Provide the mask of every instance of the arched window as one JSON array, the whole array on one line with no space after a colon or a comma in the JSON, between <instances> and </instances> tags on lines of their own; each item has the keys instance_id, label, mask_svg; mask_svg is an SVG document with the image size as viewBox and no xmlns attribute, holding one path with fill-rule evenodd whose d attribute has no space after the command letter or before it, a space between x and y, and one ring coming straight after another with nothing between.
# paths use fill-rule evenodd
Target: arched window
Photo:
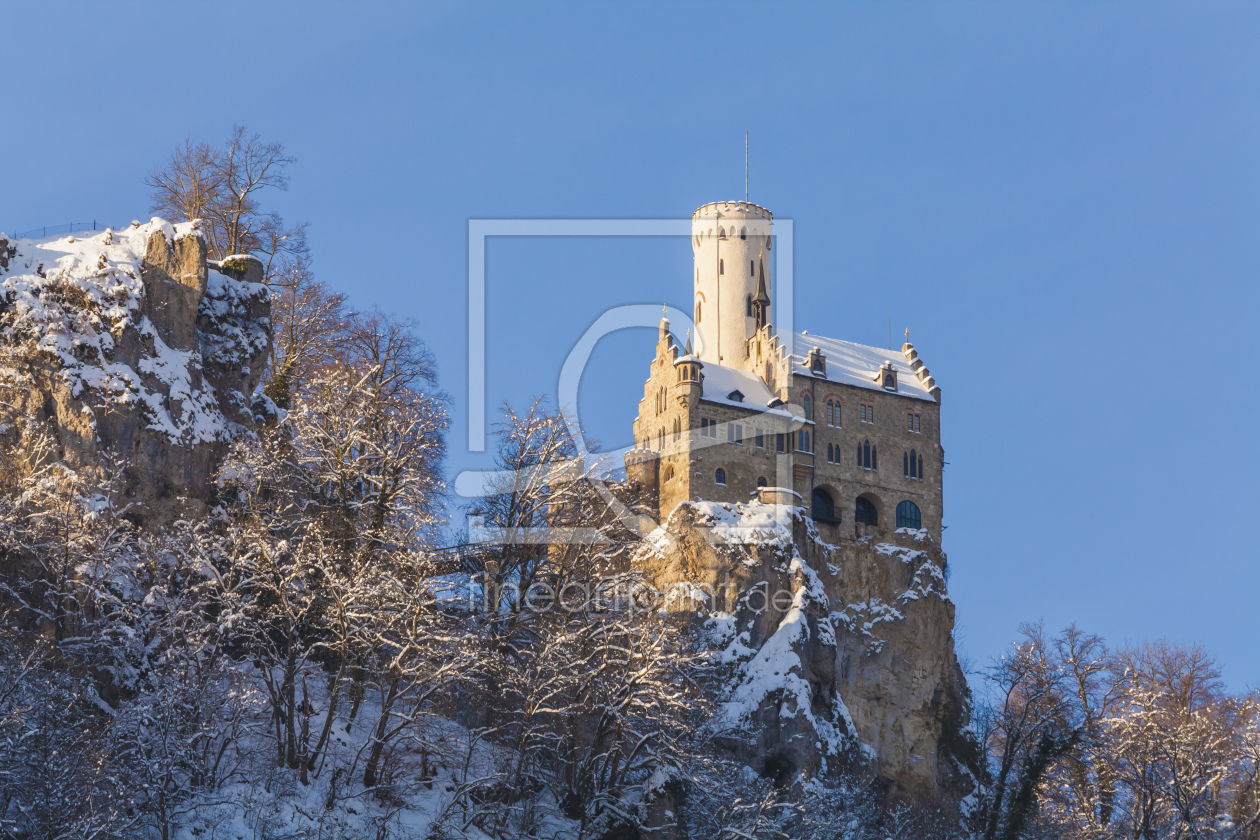
<instances>
[{"instance_id":1,"label":"arched window","mask_svg":"<svg viewBox=\"0 0 1260 840\"><path fill-rule=\"evenodd\" d=\"M862 445L862 461L861 466L865 469L871 469L871 449L869 441L864 441Z\"/></svg>"},{"instance_id":2,"label":"arched window","mask_svg":"<svg viewBox=\"0 0 1260 840\"><path fill-rule=\"evenodd\" d=\"M908 455L905 453L903 453L903 477L909 478L909 466Z\"/></svg>"},{"instance_id":3,"label":"arched window","mask_svg":"<svg viewBox=\"0 0 1260 840\"><path fill-rule=\"evenodd\" d=\"M896 509L896 524L897 528L911 528L916 530L921 528L921 515L919 507L912 501L906 500L899 503Z\"/></svg>"},{"instance_id":4,"label":"arched window","mask_svg":"<svg viewBox=\"0 0 1260 840\"><path fill-rule=\"evenodd\" d=\"M827 463L833 463L833 445L829 443L827 446Z\"/></svg>"},{"instance_id":5,"label":"arched window","mask_svg":"<svg viewBox=\"0 0 1260 840\"><path fill-rule=\"evenodd\" d=\"M918 459L918 475L920 480L923 480L924 476L924 473L922 456L920 455Z\"/></svg>"},{"instance_id":6,"label":"arched window","mask_svg":"<svg viewBox=\"0 0 1260 840\"><path fill-rule=\"evenodd\" d=\"M857 465L859 469L863 468L863 446L859 443L857 446Z\"/></svg>"},{"instance_id":7,"label":"arched window","mask_svg":"<svg viewBox=\"0 0 1260 840\"><path fill-rule=\"evenodd\" d=\"M812 494L812 515L814 519L826 522L838 522L839 518L835 510L833 499L827 491L817 487Z\"/></svg>"},{"instance_id":8,"label":"arched window","mask_svg":"<svg viewBox=\"0 0 1260 840\"><path fill-rule=\"evenodd\" d=\"M753 309L752 296L748 295L746 298L746 314L749 318L753 316Z\"/></svg>"},{"instance_id":9,"label":"arched window","mask_svg":"<svg viewBox=\"0 0 1260 840\"><path fill-rule=\"evenodd\" d=\"M760 477L760 475L757 479L756 486L760 488L761 487L767 487L767 481L765 477Z\"/></svg>"},{"instance_id":10,"label":"arched window","mask_svg":"<svg viewBox=\"0 0 1260 840\"><path fill-rule=\"evenodd\" d=\"M798 430L797 450L807 452L811 451L810 444L810 433L805 429Z\"/></svg>"},{"instance_id":11,"label":"arched window","mask_svg":"<svg viewBox=\"0 0 1260 840\"><path fill-rule=\"evenodd\" d=\"M872 445L871 452L871 470L878 470L877 453L877 447Z\"/></svg>"},{"instance_id":12,"label":"arched window","mask_svg":"<svg viewBox=\"0 0 1260 840\"><path fill-rule=\"evenodd\" d=\"M917 458L915 450L912 449L909 454L909 477L913 479L917 479L920 477L917 467L916 458Z\"/></svg>"},{"instance_id":13,"label":"arched window","mask_svg":"<svg viewBox=\"0 0 1260 840\"><path fill-rule=\"evenodd\" d=\"M663 452L665 443L665 432L663 428L658 431L658 450Z\"/></svg>"},{"instance_id":14,"label":"arched window","mask_svg":"<svg viewBox=\"0 0 1260 840\"><path fill-rule=\"evenodd\" d=\"M740 233L740 240L746 240L747 236L747 231L746 227L742 227Z\"/></svg>"},{"instance_id":15,"label":"arched window","mask_svg":"<svg viewBox=\"0 0 1260 840\"><path fill-rule=\"evenodd\" d=\"M664 478L665 481L673 480L674 476L674 468L671 464L671 466L667 467Z\"/></svg>"},{"instance_id":16,"label":"arched window","mask_svg":"<svg viewBox=\"0 0 1260 840\"><path fill-rule=\"evenodd\" d=\"M719 485L726 485L726 474L724 468L717 468L715 472L715 483Z\"/></svg>"},{"instance_id":17,"label":"arched window","mask_svg":"<svg viewBox=\"0 0 1260 840\"><path fill-rule=\"evenodd\" d=\"M807 419L812 420L812 401L809 394L804 394L803 401L804 417Z\"/></svg>"},{"instance_id":18,"label":"arched window","mask_svg":"<svg viewBox=\"0 0 1260 840\"><path fill-rule=\"evenodd\" d=\"M855 521L861 523L872 525L878 525L878 515L877 510L872 502L864 497L860 497L856 500L855 511Z\"/></svg>"}]
</instances>

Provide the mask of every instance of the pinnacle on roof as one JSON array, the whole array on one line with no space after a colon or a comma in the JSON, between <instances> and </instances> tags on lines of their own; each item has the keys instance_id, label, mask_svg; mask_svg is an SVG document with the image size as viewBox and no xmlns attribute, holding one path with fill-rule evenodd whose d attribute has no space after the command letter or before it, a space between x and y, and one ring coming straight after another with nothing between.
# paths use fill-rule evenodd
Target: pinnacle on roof
<instances>
[{"instance_id":1,"label":"pinnacle on roof","mask_svg":"<svg viewBox=\"0 0 1260 840\"><path fill-rule=\"evenodd\" d=\"M768 304L771 302L766 288L764 274L764 261L763 254L759 253L759 263L758 282L756 292L752 303Z\"/></svg>"}]
</instances>

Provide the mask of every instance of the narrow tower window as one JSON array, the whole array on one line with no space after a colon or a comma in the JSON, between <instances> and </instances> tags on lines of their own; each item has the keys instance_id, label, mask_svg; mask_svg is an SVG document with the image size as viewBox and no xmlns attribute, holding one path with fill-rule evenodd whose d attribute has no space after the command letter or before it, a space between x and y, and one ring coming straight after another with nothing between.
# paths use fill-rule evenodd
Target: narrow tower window
<instances>
[{"instance_id":1,"label":"narrow tower window","mask_svg":"<svg viewBox=\"0 0 1260 840\"><path fill-rule=\"evenodd\" d=\"M719 485L726 485L726 474L724 468L717 468L715 472L715 483Z\"/></svg>"},{"instance_id":2,"label":"narrow tower window","mask_svg":"<svg viewBox=\"0 0 1260 840\"><path fill-rule=\"evenodd\" d=\"M746 314L749 318L753 316L753 309L752 296L748 295L746 298Z\"/></svg>"},{"instance_id":3,"label":"narrow tower window","mask_svg":"<svg viewBox=\"0 0 1260 840\"><path fill-rule=\"evenodd\" d=\"M695 308L695 322L698 324L701 320L701 305L698 301Z\"/></svg>"}]
</instances>

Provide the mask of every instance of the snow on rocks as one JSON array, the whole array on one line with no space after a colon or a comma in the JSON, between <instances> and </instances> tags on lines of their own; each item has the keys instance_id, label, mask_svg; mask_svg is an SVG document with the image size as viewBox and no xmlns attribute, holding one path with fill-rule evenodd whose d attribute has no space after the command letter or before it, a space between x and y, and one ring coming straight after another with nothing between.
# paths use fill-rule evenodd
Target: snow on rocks
<instances>
[{"instance_id":1,"label":"snow on rocks","mask_svg":"<svg viewBox=\"0 0 1260 840\"><path fill-rule=\"evenodd\" d=\"M216 456L205 447L217 451L255 426L252 398L271 348L268 289L261 284L261 264L251 258L240 263L257 270L231 272L206 259L206 245L197 222L171 224L156 217L147 223L85 236L13 241L0 237L0 331L6 351L4 384L12 389L11 409L55 424L65 457L90 466L106 449L140 465L132 484L140 496L147 486L160 495L206 495Z\"/></svg>"},{"instance_id":2,"label":"snow on rocks","mask_svg":"<svg viewBox=\"0 0 1260 840\"><path fill-rule=\"evenodd\" d=\"M648 535L632 562L643 578L663 596L664 608L676 613L697 613L699 639L711 647L715 664L724 669L715 736L757 773L801 781L863 764L913 797L929 800L957 782L955 763L939 740L944 717L965 725L966 689L952 647L953 609L945 587L944 556L926 531L905 529L847 540L841 533L826 543L804 508L751 502L741 504L698 501L678 505L663 525ZM699 590L710 596L707 600L680 597Z\"/></svg>"}]
</instances>

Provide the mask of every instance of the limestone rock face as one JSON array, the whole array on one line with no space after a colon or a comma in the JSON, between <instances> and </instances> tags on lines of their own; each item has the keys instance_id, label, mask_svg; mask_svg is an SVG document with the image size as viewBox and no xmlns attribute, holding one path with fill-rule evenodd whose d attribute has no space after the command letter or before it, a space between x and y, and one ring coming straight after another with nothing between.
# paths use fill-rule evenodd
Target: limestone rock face
<instances>
[{"instance_id":1,"label":"limestone rock face","mask_svg":"<svg viewBox=\"0 0 1260 840\"><path fill-rule=\"evenodd\" d=\"M213 498L211 477L234 438L251 432L275 409L255 395L271 346L270 304L259 261L248 257L232 258L230 266L206 261L206 246L195 222L172 226L156 218L149 223L78 239L71 237L37 242L0 240L0 334L4 355L0 362L0 386L5 404L1 440L15 446L29 429L22 418L43 421L55 431L61 455L74 466L94 470L108 457L123 469L125 489L136 519L163 522Z\"/></svg>"},{"instance_id":2,"label":"limestone rock face","mask_svg":"<svg viewBox=\"0 0 1260 840\"><path fill-rule=\"evenodd\" d=\"M836 545L826 544L802 509L776 505L693 502L678 506L665 524L651 534L634 561L670 611L696 611L732 674L723 701L721 743L755 770L779 781L850 773L867 774L895 801L950 807L969 792L975 746L969 734L967 688L952 643L954 608L945 588L945 557L924 531L903 530Z\"/></svg>"}]
</instances>

